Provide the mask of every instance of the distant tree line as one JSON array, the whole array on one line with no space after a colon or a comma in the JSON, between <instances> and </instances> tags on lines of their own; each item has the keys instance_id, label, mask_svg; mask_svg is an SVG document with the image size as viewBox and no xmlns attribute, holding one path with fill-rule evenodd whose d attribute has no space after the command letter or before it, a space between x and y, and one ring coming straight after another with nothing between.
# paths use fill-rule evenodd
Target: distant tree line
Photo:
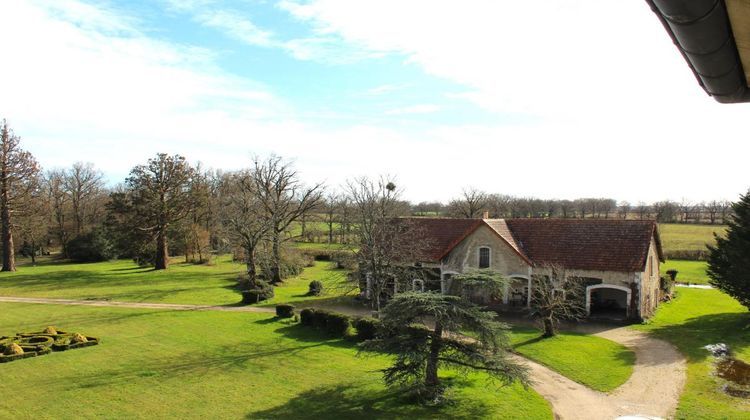
<instances>
[{"instance_id":1,"label":"distant tree line","mask_svg":"<svg viewBox=\"0 0 750 420\"><path fill-rule=\"evenodd\" d=\"M191 163L184 156L160 154L133 168L122 183L108 187L103 173L91 163L77 162L66 168L42 169L32 155L21 147L19 138L4 120L0 128L0 242L4 271L14 271L16 252L35 260L38 255L53 252L64 258L81 261L129 258L158 269L167 269L171 257L183 256L186 262L206 263L216 253L230 252L247 264L247 281L253 282L259 270L268 281L277 282L294 270L287 244L291 240L332 244L361 244L364 235L371 239L370 248L389 235L388 231L377 232L366 226L368 220L414 215L421 216L476 218L487 212L491 218L548 218L653 219L662 222L721 224L732 216L731 202L726 201L692 202L667 200L648 204L641 202L634 204L609 198L545 199L486 193L470 187L446 204L439 202L412 203L404 199L390 178L375 181L364 178L351 180L339 189L326 189L322 183L305 183L292 164L277 156L253 159L245 168L234 171L222 171Z\"/></svg>"}]
</instances>

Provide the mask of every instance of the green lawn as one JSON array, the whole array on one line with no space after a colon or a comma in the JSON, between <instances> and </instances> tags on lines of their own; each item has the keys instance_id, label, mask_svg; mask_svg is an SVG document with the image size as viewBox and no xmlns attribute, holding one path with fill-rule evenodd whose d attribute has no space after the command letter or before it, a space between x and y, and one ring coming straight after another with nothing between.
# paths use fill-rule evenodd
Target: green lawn
<instances>
[{"instance_id":1,"label":"green lawn","mask_svg":"<svg viewBox=\"0 0 750 420\"><path fill-rule=\"evenodd\" d=\"M326 252L327 251L344 251L351 250L354 248L349 244L333 243L329 244L325 243L303 242L289 242L293 248L304 250L318 250Z\"/></svg>"},{"instance_id":2,"label":"green lawn","mask_svg":"<svg viewBox=\"0 0 750 420\"><path fill-rule=\"evenodd\" d=\"M0 273L0 295L82 299L102 299L124 301L219 305L232 305L240 301L241 297L234 287L238 273L244 269L243 265L232 262L229 255L216 258L213 265L200 265L185 263L173 263L168 270L155 270L140 267L128 260L83 264L45 262L36 266L22 265L15 273ZM273 303L321 299L332 299L350 289L343 287L346 278L344 270L337 270L329 262L315 262L315 266L306 268L300 276L287 279L283 285L276 288ZM321 297L304 296L308 289L309 282L314 279L322 280L328 291Z\"/></svg>"},{"instance_id":3,"label":"green lawn","mask_svg":"<svg viewBox=\"0 0 750 420\"><path fill-rule=\"evenodd\" d=\"M513 328L512 343L517 352L540 363L573 380L596 390L605 392L613 390L626 382L632 373L635 356L634 352L619 344L609 340L595 336L572 333L561 333L554 337L542 339L538 330L526 328Z\"/></svg>"},{"instance_id":4,"label":"green lawn","mask_svg":"<svg viewBox=\"0 0 750 420\"><path fill-rule=\"evenodd\" d=\"M674 344L688 359L688 380L678 408L677 419L750 419L750 400L735 398L726 395L720 390L721 385L718 379L712 375L713 359L702 346L720 342L727 343L739 358L750 362L750 313L733 299L717 290L706 290L679 288L677 300L662 305L648 324L634 327L651 333Z\"/></svg>"},{"instance_id":5,"label":"green lawn","mask_svg":"<svg viewBox=\"0 0 750 420\"><path fill-rule=\"evenodd\" d=\"M660 271L665 276L668 269L676 269L678 272L676 280L681 283L704 284L708 284L709 279L706 273L707 263L703 261L673 260L667 260L662 266Z\"/></svg>"},{"instance_id":6,"label":"green lawn","mask_svg":"<svg viewBox=\"0 0 750 420\"><path fill-rule=\"evenodd\" d=\"M263 314L216 312L164 311L48 305L0 304L0 335L43 328L48 325L99 337L102 344L93 347L62 352L0 365L2 376L0 383L0 418L261 418L297 419L308 418L441 418L552 419L549 405L533 390L515 386L500 388L489 386L482 375L454 379L456 390L450 395L454 403L435 408L407 404L400 391L386 389L377 370L387 366L386 357L358 357L354 344L338 339L327 339L315 332Z\"/></svg>"},{"instance_id":7,"label":"green lawn","mask_svg":"<svg viewBox=\"0 0 750 420\"><path fill-rule=\"evenodd\" d=\"M347 270L335 268L335 264L330 262L316 261L314 266L305 268L301 275L285 280L283 284L274 289L275 297L260 304L262 305L273 305L279 303L297 303L301 302L332 303L340 303L345 300L351 300L359 291L358 286L347 281ZM319 296L308 296L309 283L314 280L319 280L324 284L323 293Z\"/></svg>"},{"instance_id":8,"label":"green lawn","mask_svg":"<svg viewBox=\"0 0 750 420\"><path fill-rule=\"evenodd\" d=\"M723 225L705 225L683 224L659 224L659 231L665 252L676 251L693 251L697 250L706 251L706 244L714 244L715 241L713 235L714 231L723 236L727 227Z\"/></svg>"}]
</instances>

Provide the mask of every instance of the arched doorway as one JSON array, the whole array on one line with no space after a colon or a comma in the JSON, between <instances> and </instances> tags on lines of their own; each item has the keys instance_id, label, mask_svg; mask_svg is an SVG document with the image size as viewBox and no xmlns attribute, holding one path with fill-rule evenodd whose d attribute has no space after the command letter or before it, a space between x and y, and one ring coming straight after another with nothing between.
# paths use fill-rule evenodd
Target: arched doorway
<instances>
[{"instance_id":1,"label":"arched doorway","mask_svg":"<svg viewBox=\"0 0 750 420\"><path fill-rule=\"evenodd\" d=\"M630 309L631 291L628 287L608 284L589 285L586 289L586 304L587 314L591 317L595 317L613 319L625 319L630 316L629 309Z\"/></svg>"}]
</instances>

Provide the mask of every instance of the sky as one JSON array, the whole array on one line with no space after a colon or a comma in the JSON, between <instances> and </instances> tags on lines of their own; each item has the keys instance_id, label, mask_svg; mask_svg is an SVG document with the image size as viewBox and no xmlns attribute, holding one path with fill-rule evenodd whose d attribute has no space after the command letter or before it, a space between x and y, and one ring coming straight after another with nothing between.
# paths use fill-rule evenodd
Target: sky
<instances>
[{"instance_id":1,"label":"sky","mask_svg":"<svg viewBox=\"0 0 750 420\"><path fill-rule=\"evenodd\" d=\"M630 201L735 199L750 187L746 161L750 147L747 137L748 104L720 105L704 93L663 27L644 1L600 0L476 1L464 0L247 0L37 1L8 0L0 3L0 112L44 168L67 167L77 161L94 163L113 184L123 181L130 169L161 152L178 153L205 166L233 170L248 166L253 156L280 155L292 161L305 182L326 182L333 191L352 177L392 175L411 201L450 200L468 187L496 193L547 198L609 197Z\"/></svg>"}]
</instances>

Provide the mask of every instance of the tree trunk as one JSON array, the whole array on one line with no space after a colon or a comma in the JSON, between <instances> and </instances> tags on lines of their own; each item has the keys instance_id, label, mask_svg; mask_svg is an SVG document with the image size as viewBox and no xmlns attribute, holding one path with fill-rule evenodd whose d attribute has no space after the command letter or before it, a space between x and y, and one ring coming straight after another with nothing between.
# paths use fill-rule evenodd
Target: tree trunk
<instances>
[{"instance_id":1,"label":"tree trunk","mask_svg":"<svg viewBox=\"0 0 750 420\"><path fill-rule=\"evenodd\" d=\"M553 322L550 318L544 318L543 322L544 330L543 337L552 337L556 335Z\"/></svg>"},{"instance_id":2,"label":"tree trunk","mask_svg":"<svg viewBox=\"0 0 750 420\"><path fill-rule=\"evenodd\" d=\"M280 273L281 268L280 245L280 232L275 231L274 234L272 244L272 255L271 278L271 283L276 284L281 283L282 279Z\"/></svg>"},{"instance_id":3,"label":"tree trunk","mask_svg":"<svg viewBox=\"0 0 750 420\"><path fill-rule=\"evenodd\" d=\"M3 182L1 195L0 199L1 203L0 216L2 228L2 236L3 254L2 271L16 271L13 237L12 232L10 211L8 203L7 179L2 179Z\"/></svg>"},{"instance_id":4,"label":"tree trunk","mask_svg":"<svg viewBox=\"0 0 750 420\"><path fill-rule=\"evenodd\" d=\"M35 241L33 238L31 241L31 251L32 249L31 256L31 261L33 266L35 266L36 260L36 246Z\"/></svg>"},{"instance_id":5,"label":"tree trunk","mask_svg":"<svg viewBox=\"0 0 750 420\"><path fill-rule=\"evenodd\" d=\"M169 264L168 258L168 247L165 229L161 229L157 236L157 246L155 264L155 270L167 269Z\"/></svg>"},{"instance_id":6,"label":"tree trunk","mask_svg":"<svg viewBox=\"0 0 750 420\"><path fill-rule=\"evenodd\" d=\"M254 256L254 247L246 246L245 251L245 257L247 273L248 277L248 281L251 286L254 286L256 283L256 270Z\"/></svg>"},{"instance_id":7,"label":"tree trunk","mask_svg":"<svg viewBox=\"0 0 750 420\"><path fill-rule=\"evenodd\" d=\"M430 351L426 366L425 375L425 386L430 392L436 394L430 396L437 396L439 384L438 371L438 361L439 355L442 345L442 330L443 332L442 324L436 320L435 327L430 345Z\"/></svg>"}]
</instances>

